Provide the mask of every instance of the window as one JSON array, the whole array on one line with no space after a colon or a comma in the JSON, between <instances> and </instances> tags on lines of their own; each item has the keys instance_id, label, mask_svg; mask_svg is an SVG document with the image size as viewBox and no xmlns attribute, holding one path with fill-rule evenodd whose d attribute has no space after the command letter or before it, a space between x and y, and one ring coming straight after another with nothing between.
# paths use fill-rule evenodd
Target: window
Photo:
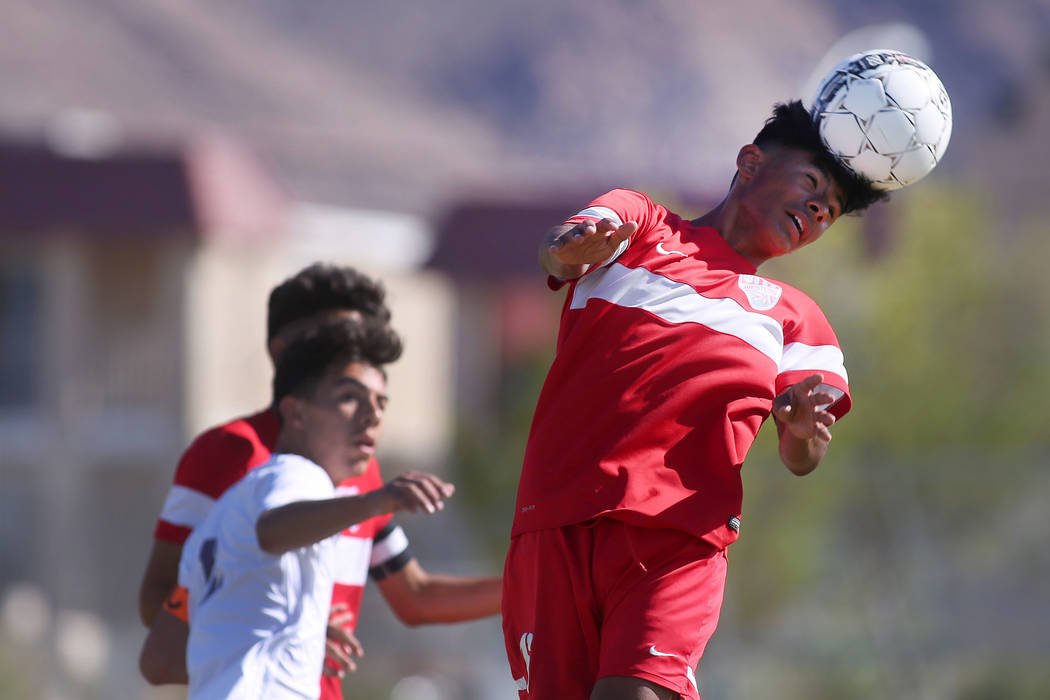
<instances>
[{"instance_id":1,"label":"window","mask_svg":"<svg viewBox=\"0 0 1050 700\"><path fill-rule=\"evenodd\" d=\"M38 270L30 267L0 266L0 409L25 408L39 401L40 385L39 359L41 355L41 284Z\"/></svg>"}]
</instances>

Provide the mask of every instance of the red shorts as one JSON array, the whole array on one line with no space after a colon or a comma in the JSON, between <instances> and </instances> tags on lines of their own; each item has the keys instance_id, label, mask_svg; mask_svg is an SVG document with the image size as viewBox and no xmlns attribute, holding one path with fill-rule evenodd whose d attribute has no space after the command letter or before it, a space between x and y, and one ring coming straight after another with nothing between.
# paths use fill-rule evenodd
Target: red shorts
<instances>
[{"instance_id":1,"label":"red shorts","mask_svg":"<svg viewBox=\"0 0 1050 700\"><path fill-rule=\"evenodd\" d=\"M512 539L503 575L503 629L511 670L522 700L588 700L597 679L610 676L634 676L670 689L691 700L700 699L693 671L716 627L722 602L727 563L726 552L681 531L636 527L607 517L576 525L524 533Z\"/></svg>"}]
</instances>

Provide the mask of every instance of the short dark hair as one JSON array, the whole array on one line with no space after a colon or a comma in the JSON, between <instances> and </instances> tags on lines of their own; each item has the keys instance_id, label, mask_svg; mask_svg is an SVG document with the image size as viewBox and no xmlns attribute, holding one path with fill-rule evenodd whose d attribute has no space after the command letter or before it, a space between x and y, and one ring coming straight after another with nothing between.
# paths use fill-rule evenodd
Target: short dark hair
<instances>
[{"instance_id":1,"label":"short dark hair","mask_svg":"<svg viewBox=\"0 0 1050 700\"><path fill-rule=\"evenodd\" d=\"M774 105L773 113L752 142L759 147L774 145L807 151L812 154L816 165L826 171L836 182L843 191L843 214L862 211L875 202L887 200L889 196L887 192L875 188L870 180L854 172L828 150L821 138L817 124L799 100L779 104Z\"/></svg>"},{"instance_id":2,"label":"short dark hair","mask_svg":"<svg viewBox=\"0 0 1050 700\"><path fill-rule=\"evenodd\" d=\"M380 283L350 267L316 263L297 273L273 289L269 295L267 322L267 340L271 339L289 324L312 317L321 312L335 310L352 310L386 323L390 321L390 313L384 302L385 290Z\"/></svg>"},{"instance_id":3,"label":"short dark hair","mask_svg":"<svg viewBox=\"0 0 1050 700\"><path fill-rule=\"evenodd\" d=\"M386 324L372 317L366 317L361 320L339 319L325 322L295 338L278 358L273 383L273 400L274 406L287 395L308 396L315 390L327 372L333 368L355 362L361 362L380 368L399 359L402 351L402 342L397 333Z\"/></svg>"}]
</instances>

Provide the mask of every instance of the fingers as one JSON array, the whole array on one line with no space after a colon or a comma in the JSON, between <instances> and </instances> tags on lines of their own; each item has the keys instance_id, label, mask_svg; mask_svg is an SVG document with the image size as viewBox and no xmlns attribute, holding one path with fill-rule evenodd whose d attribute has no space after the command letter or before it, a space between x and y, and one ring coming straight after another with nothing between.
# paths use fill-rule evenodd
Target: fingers
<instances>
[{"instance_id":1,"label":"fingers","mask_svg":"<svg viewBox=\"0 0 1050 700\"><path fill-rule=\"evenodd\" d=\"M560 249L571 243L584 239L595 234L597 230L597 226L594 221L588 220L575 225L570 228L553 239L548 247L552 252Z\"/></svg>"},{"instance_id":2,"label":"fingers","mask_svg":"<svg viewBox=\"0 0 1050 700\"><path fill-rule=\"evenodd\" d=\"M328 638L343 643L347 643L352 638L352 634L346 628L354 621L355 615L352 611L348 610L348 606L344 603L340 603L332 606L326 632Z\"/></svg>"},{"instance_id":3,"label":"fingers","mask_svg":"<svg viewBox=\"0 0 1050 700\"><path fill-rule=\"evenodd\" d=\"M363 645L345 625L354 618L354 613L348 610L348 606L344 603L332 605L327 632L325 662L323 669L324 675L343 677L346 672L354 672L358 668L353 657L363 657L364 653Z\"/></svg>"},{"instance_id":4,"label":"fingers","mask_svg":"<svg viewBox=\"0 0 1050 700\"><path fill-rule=\"evenodd\" d=\"M323 667L323 674L327 676L335 676L342 677L348 672L353 672L357 670L357 666L351 655L351 649L348 645L344 645L330 639L326 641L325 663Z\"/></svg>"},{"instance_id":5,"label":"fingers","mask_svg":"<svg viewBox=\"0 0 1050 700\"><path fill-rule=\"evenodd\" d=\"M796 406L806 399L810 399L814 405L831 404L834 400L834 396L826 392L814 392L823 382L823 375L818 373L808 377L791 386L782 393L774 398L774 410L787 406Z\"/></svg>"},{"instance_id":6,"label":"fingers","mask_svg":"<svg viewBox=\"0 0 1050 700\"><path fill-rule=\"evenodd\" d=\"M609 239L612 244L617 247L625 240L635 233L638 229L638 223L631 221L624 224L610 234Z\"/></svg>"},{"instance_id":7,"label":"fingers","mask_svg":"<svg viewBox=\"0 0 1050 700\"><path fill-rule=\"evenodd\" d=\"M600 262L613 254L618 246L638 229L637 222L628 222L619 226L607 218L599 221L588 220L577 224L552 240L548 249L560 258L572 258L562 262Z\"/></svg>"},{"instance_id":8,"label":"fingers","mask_svg":"<svg viewBox=\"0 0 1050 700\"><path fill-rule=\"evenodd\" d=\"M349 639L346 643L349 653L353 656L360 658L364 656L364 650L363 646L355 636L351 634L348 634Z\"/></svg>"},{"instance_id":9,"label":"fingers","mask_svg":"<svg viewBox=\"0 0 1050 700\"><path fill-rule=\"evenodd\" d=\"M835 398L831 393L817 390L823 382L823 375L818 373L810 376L793 385L781 394L774 398L772 413L777 420L789 427L792 433L801 438L818 437L826 441L831 441L830 426L834 424L836 417L825 409L833 403Z\"/></svg>"},{"instance_id":10,"label":"fingers","mask_svg":"<svg viewBox=\"0 0 1050 700\"><path fill-rule=\"evenodd\" d=\"M452 496L455 490L453 485L431 474L415 472L409 472L398 477L387 485L397 500L402 509L417 512L434 513L444 508L444 500Z\"/></svg>"},{"instance_id":11,"label":"fingers","mask_svg":"<svg viewBox=\"0 0 1050 700\"><path fill-rule=\"evenodd\" d=\"M329 636L331 636L332 629L340 630L350 623L354 621L354 613L350 611L344 602L339 602L334 605L329 613Z\"/></svg>"},{"instance_id":12,"label":"fingers","mask_svg":"<svg viewBox=\"0 0 1050 700\"><path fill-rule=\"evenodd\" d=\"M794 386L798 387L802 387L807 391L811 391L821 384L823 381L823 375L818 373L806 378Z\"/></svg>"},{"instance_id":13,"label":"fingers","mask_svg":"<svg viewBox=\"0 0 1050 700\"><path fill-rule=\"evenodd\" d=\"M817 433L822 435L826 433L826 439L830 440L830 433L829 429L835 422L835 416L825 411L814 412L814 422L815 430Z\"/></svg>"}]
</instances>

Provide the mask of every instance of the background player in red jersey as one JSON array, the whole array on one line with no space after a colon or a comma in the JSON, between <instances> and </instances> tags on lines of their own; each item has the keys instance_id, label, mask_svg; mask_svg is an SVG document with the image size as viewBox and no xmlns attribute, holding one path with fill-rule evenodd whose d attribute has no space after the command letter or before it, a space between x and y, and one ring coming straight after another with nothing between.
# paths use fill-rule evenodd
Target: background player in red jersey
<instances>
[{"instance_id":1,"label":"background player in red jersey","mask_svg":"<svg viewBox=\"0 0 1050 700\"><path fill-rule=\"evenodd\" d=\"M364 584L356 564L362 557L369 563L369 574L398 618L406 624L464 621L497 613L500 606L500 579L496 577L456 577L433 574L425 570L411 553L405 533L386 516L369 520L345 531L339 543L341 567L333 592L328 651L321 697L327 700L343 697L339 677L355 668L353 658L361 654L361 646L354 637ZM250 470L266 462L271 456L279 428L276 412L271 407L211 429L196 438L181 459L154 532L154 542L140 589L139 609L144 625L153 626L166 598L176 586L182 547L194 526L202 522L217 498ZM267 351L274 362L289 343L302 332L332 319L370 317L389 323L383 287L350 267L315 264L301 271L273 289L268 300ZM383 485L377 462L372 459L363 475L343 482L338 489L344 494L365 493ZM152 682L180 682L185 670L181 658L173 658L170 668L154 668L150 673ZM165 618L185 639L186 629Z\"/></svg>"},{"instance_id":2,"label":"background player in red jersey","mask_svg":"<svg viewBox=\"0 0 1050 700\"><path fill-rule=\"evenodd\" d=\"M594 700L699 698L694 669L717 623L723 595L727 546L739 536L742 498L740 467L762 423L771 414L777 426L781 461L797 476L813 471L826 454L834 421L849 410L850 398L842 354L832 329L816 304L799 290L755 274L759 264L816 241L842 213L861 210L884 196L827 153L805 108L796 102L779 106L752 143L739 150L734 178L722 203L696 220L685 220L637 192L616 189L545 235L539 257L553 290L569 284L555 357L540 396L526 448L504 578L504 632L509 661L521 697L536 700Z\"/></svg>"}]
</instances>

